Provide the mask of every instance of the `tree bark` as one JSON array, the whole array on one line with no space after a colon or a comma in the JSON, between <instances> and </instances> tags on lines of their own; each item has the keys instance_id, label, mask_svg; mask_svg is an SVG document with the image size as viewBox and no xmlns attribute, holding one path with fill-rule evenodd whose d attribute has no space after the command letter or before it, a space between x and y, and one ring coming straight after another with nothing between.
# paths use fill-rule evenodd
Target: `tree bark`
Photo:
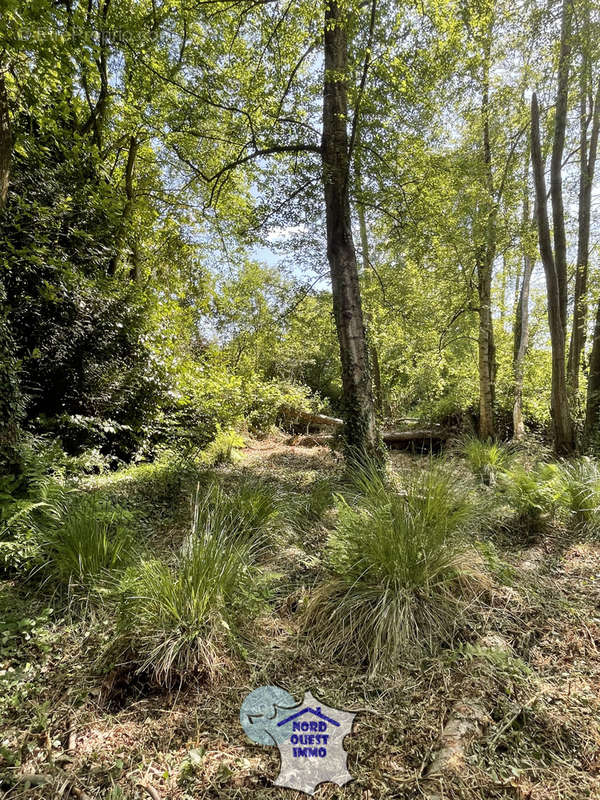
<instances>
[{"instance_id":1,"label":"tree bark","mask_svg":"<svg viewBox=\"0 0 600 800\"><path fill-rule=\"evenodd\" d=\"M578 241L573 319L567 369L570 390L573 398L577 397L582 356L585 347L587 320L587 289L592 191L600 125L600 81L588 115L588 89L589 54L584 41L583 46L580 80L580 165L578 207ZM588 135L590 116L592 124L589 140ZM585 21L589 26L589 18Z\"/></svg>"},{"instance_id":2,"label":"tree bark","mask_svg":"<svg viewBox=\"0 0 600 800\"><path fill-rule=\"evenodd\" d=\"M550 193L552 209L555 271L558 290L560 320L565 333L567 328L567 307L568 303L567 284L567 245L562 188L562 169L568 109L568 90L571 50L572 0L563 0L560 48L558 68L558 81L550 173Z\"/></svg>"},{"instance_id":3,"label":"tree bark","mask_svg":"<svg viewBox=\"0 0 600 800\"><path fill-rule=\"evenodd\" d=\"M525 434L522 409L522 396L524 373L524 362L528 347L529 335L529 293L531 276L535 263L530 250L530 233L532 222L530 215L529 190L528 182L529 170L530 148L528 148L525 156L522 227L523 273L515 311L513 363L514 387L513 428L513 436L515 440L521 440ZM533 221L535 223L535 209Z\"/></svg>"},{"instance_id":4,"label":"tree bark","mask_svg":"<svg viewBox=\"0 0 600 800\"><path fill-rule=\"evenodd\" d=\"M111 0L105 0L99 6L98 12L99 16L99 56L95 59L100 82L100 86L96 102L92 104L89 92L86 72L84 71L82 77L82 83L90 109L90 115L81 128L82 133L92 132L92 138L99 151L102 149L102 144L106 114L109 96L108 60L109 54L107 22ZM91 1L88 5L86 20L88 26L93 30L92 13L92 6Z\"/></svg>"},{"instance_id":5,"label":"tree bark","mask_svg":"<svg viewBox=\"0 0 600 800\"><path fill-rule=\"evenodd\" d=\"M496 351L494 338L491 295L493 266L496 250L496 207L493 182L491 149L489 127L489 68L491 41L491 29L484 50L484 69L481 113L482 119L482 146L485 175L485 227L484 240L477 249L477 263L479 306L479 324L478 349L480 400L479 437L484 440L495 436L494 418L496 363Z\"/></svg>"},{"instance_id":6,"label":"tree bark","mask_svg":"<svg viewBox=\"0 0 600 800\"><path fill-rule=\"evenodd\" d=\"M566 376L567 280L567 250L562 191L562 166L568 106L568 85L571 51L572 0L563 0L556 107L550 169L550 192L552 207L554 250L551 243L545 178L540 139L539 105L534 91L531 102L531 138L532 164L536 194L537 221L540 252L546 277L552 357L551 412L553 421L555 451L560 455L571 455L575 450L575 432L571 416Z\"/></svg>"},{"instance_id":7,"label":"tree bark","mask_svg":"<svg viewBox=\"0 0 600 800\"><path fill-rule=\"evenodd\" d=\"M327 233L327 253L331 274L334 314L340 350L344 396L344 432L347 457L352 460L368 458L382 459L382 451L376 420L372 395L368 353L361 302L356 255L352 233L349 194L349 148L347 126L348 109L346 79L347 73L347 41L345 16L335 0L326 0L324 26L324 68L322 157Z\"/></svg>"},{"instance_id":8,"label":"tree bark","mask_svg":"<svg viewBox=\"0 0 600 800\"><path fill-rule=\"evenodd\" d=\"M589 447L591 444L600 421L600 302L599 300L595 323L589 368L585 418L583 438L584 446ZM597 150L600 127L600 81L596 92L588 161L588 172L589 183L586 187L590 191L589 200L590 205L586 206L588 227L587 234L587 250L585 254L589 258L589 215L591 204L591 189L593 180Z\"/></svg>"},{"instance_id":9,"label":"tree bark","mask_svg":"<svg viewBox=\"0 0 600 800\"><path fill-rule=\"evenodd\" d=\"M561 455L569 455L575 450L574 430L570 414L569 403L566 381L565 356L565 337L566 297L561 288L562 282L558 272L566 263L556 262L552 249L548 212L546 187L540 139L539 107L536 93L533 93L531 104L531 146L532 164L536 194L536 215L540 253L546 278L548 305L548 317L550 332L552 356L551 411L553 422L555 451ZM557 115L556 125L564 124L565 120L560 121ZM554 186L557 179L554 175Z\"/></svg>"},{"instance_id":10,"label":"tree bark","mask_svg":"<svg viewBox=\"0 0 600 800\"><path fill-rule=\"evenodd\" d=\"M513 364L514 378L513 436L516 441L523 438L525 432L524 427L522 409L522 396L524 372L524 362L528 347L529 331L529 313L528 309L530 281L534 265L534 261L527 251L523 256L523 275L515 317L514 352Z\"/></svg>"},{"instance_id":11,"label":"tree bark","mask_svg":"<svg viewBox=\"0 0 600 800\"><path fill-rule=\"evenodd\" d=\"M372 270L370 258L370 251L364 206L361 200L362 186L360 164L358 154L355 160L355 180L358 199L355 205L359 224L359 229L362 255L363 277L365 284L370 284L370 277ZM375 408L380 415L383 410L383 400L381 376L379 357L376 344L373 340L369 316L365 313L365 319L367 331L367 343L371 364Z\"/></svg>"},{"instance_id":12,"label":"tree bark","mask_svg":"<svg viewBox=\"0 0 600 800\"><path fill-rule=\"evenodd\" d=\"M598 432L600 425L600 300L597 307L592 348L590 358L587 391L585 420L583 436L583 444L585 448L598 445Z\"/></svg>"}]
</instances>

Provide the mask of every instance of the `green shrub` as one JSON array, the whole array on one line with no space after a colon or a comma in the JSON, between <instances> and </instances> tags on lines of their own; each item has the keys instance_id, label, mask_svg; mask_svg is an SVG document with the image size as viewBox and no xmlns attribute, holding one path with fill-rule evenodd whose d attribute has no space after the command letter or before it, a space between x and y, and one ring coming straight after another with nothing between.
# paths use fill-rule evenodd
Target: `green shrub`
<instances>
[{"instance_id":1,"label":"green shrub","mask_svg":"<svg viewBox=\"0 0 600 800\"><path fill-rule=\"evenodd\" d=\"M239 434L232 430L223 431L219 430L214 439L207 447L204 452L202 460L207 465L213 467L222 464L231 464L236 462L240 457L237 451L244 447L245 443L244 438Z\"/></svg>"},{"instance_id":2,"label":"green shrub","mask_svg":"<svg viewBox=\"0 0 600 800\"><path fill-rule=\"evenodd\" d=\"M559 505L561 492L559 468L553 464L538 464L528 469L519 464L502 474L499 483L501 489L517 516L520 523L532 528L538 527L548 518L552 517L556 512Z\"/></svg>"},{"instance_id":3,"label":"green shrub","mask_svg":"<svg viewBox=\"0 0 600 800\"><path fill-rule=\"evenodd\" d=\"M196 526L173 567L156 560L148 561L127 572L121 586L122 597L117 622L117 637L109 652L113 658L126 659L138 673L149 673L158 684L170 686L195 674L214 675L226 654L231 652L240 621L247 618L256 599L255 576L252 565L258 543L231 536L227 515L217 508L210 520L210 525L201 530Z\"/></svg>"},{"instance_id":4,"label":"green shrub","mask_svg":"<svg viewBox=\"0 0 600 800\"><path fill-rule=\"evenodd\" d=\"M495 484L498 473L507 469L511 462L513 456L508 446L499 442L483 441L474 436L468 436L461 439L457 444L457 450L465 459L470 469L475 476L487 485Z\"/></svg>"},{"instance_id":5,"label":"green shrub","mask_svg":"<svg viewBox=\"0 0 600 800\"><path fill-rule=\"evenodd\" d=\"M23 493L22 477L2 476L0 482L0 570L8 574L15 573L21 574L28 573L39 559L40 541L40 534L48 529L56 526L63 517L73 492L53 477L27 477L27 490Z\"/></svg>"},{"instance_id":6,"label":"green shrub","mask_svg":"<svg viewBox=\"0 0 600 800\"><path fill-rule=\"evenodd\" d=\"M193 487L200 483L207 483L209 479L209 471L202 468L194 454L187 455L170 451L163 451L157 461L150 463L141 463L96 476L86 481L86 485L92 485L99 495L114 504L131 511L140 522L152 527L176 524L182 515L184 520L189 511L189 497Z\"/></svg>"},{"instance_id":7,"label":"green shrub","mask_svg":"<svg viewBox=\"0 0 600 800\"><path fill-rule=\"evenodd\" d=\"M367 658L371 672L393 666L403 651L450 635L462 606L461 598L475 590L483 576L474 569L478 557L465 541L464 534L474 523L475 506L449 474L438 468L431 468L406 477L402 491L383 490L383 480L374 476L371 490L362 475L363 500L350 502L338 495L338 523L328 543L329 579L316 590L308 601L306 623L316 641L333 656Z\"/></svg>"},{"instance_id":8,"label":"green shrub","mask_svg":"<svg viewBox=\"0 0 600 800\"><path fill-rule=\"evenodd\" d=\"M565 509L578 526L590 526L597 527L600 522L600 470L596 462L587 456L571 462L563 462L559 468L559 478L562 490L561 499Z\"/></svg>"},{"instance_id":9,"label":"green shrub","mask_svg":"<svg viewBox=\"0 0 600 800\"><path fill-rule=\"evenodd\" d=\"M308 387L281 380L263 381L254 378L246 381L244 388L245 400L244 416L251 431L257 434L266 432L279 421L281 408L285 406L306 411L314 410L319 403L319 399L317 395L312 396Z\"/></svg>"}]
</instances>

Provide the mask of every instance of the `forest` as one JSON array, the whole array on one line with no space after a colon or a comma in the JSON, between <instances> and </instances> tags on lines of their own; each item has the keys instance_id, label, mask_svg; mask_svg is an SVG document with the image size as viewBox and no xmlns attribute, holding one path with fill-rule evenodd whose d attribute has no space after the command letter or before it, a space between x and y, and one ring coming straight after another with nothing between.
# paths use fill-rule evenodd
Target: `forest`
<instances>
[{"instance_id":1,"label":"forest","mask_svg":"<svg viewBox=\"0 0 600 800\"><path fill-rule=\"evenodd\" d=\"M596 171L600 130L600 1L591 0L3 0L0 9L0 797L53 800L299 800L304 797L374 800L600 800L600 184Z\"/></svg>"}]
</instances>

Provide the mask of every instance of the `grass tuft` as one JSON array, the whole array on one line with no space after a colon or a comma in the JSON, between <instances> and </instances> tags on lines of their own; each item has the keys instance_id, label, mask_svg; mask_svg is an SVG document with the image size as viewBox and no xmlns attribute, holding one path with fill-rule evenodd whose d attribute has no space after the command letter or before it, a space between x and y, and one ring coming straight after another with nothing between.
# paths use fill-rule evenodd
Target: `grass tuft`
<instances>
[{"instance_id":1,"label":"grass tuft","mask_svg":"<svg viewBox=\"0 0 600 800\"><path fill-rule=\"evenodd\" d=\"M64 509L64 513L51 525L39 528L36 534L41 562L37 569L50 584L71 590L76 587L90 588L110 571L123 569L130 561L134 550L134 540L127 513L93 495L81 495Z\"/></svg>"},{"instance_id":2,"label":"grass tuft","mask_svg":"<svg viewBox=\"0 0 600 800\"><path fill-rule=\"evenodd\" d=\"M198 674L212 678L223 663L225 654L230 653L235 646L237 630L242 619L246 620L257 598L255 561L262 545L260 537L243 535L249 532L239 524L241 518L234 515L231 502L220 489L215 489L209 501L196 502L191 533L172 566L158 560L147 561L127 572L121 584L121 600L117 624L117 636L109 649L110 656L126 660L139 673L149 673L158 684L170 687Z\"/></svg>"},{"instance_id":3,"label":"grass tuft","mask_svg":"<svg viewBox=\"0 0 600 800\"><path fill-rule=\"evenodd\" d=\"M233 430L219 430L214 439L206 448L203 453L202 458L203 462L208 466L212 467L224 464L233 464L240 460L240 455L238 451L245 446L245 440L240 434Z\"/></svg>"},{"instance_id":4,"label":"grass tuft","mask_svg":"<svg viewBox=\"0 0 600 800\"><path fill-rule=\"evenodd\" d=\"M271 532L282 518L280 506L281 499L275 489L262 481L254 479L245 479L234 489L227 493L216 481L212 483L205 489L198 486L195 497L192 522L193 535L206 535L215 532L228 535L231 539L251 540L263 538Z\"/></svg>"},{"instance_id":5,"label":"grass tuft","mask_svg":"<svg viewBox=\"0 0 600 800\"><path fill-rule=\"evenodd\" d=\"M471 500L450 476L435 467L408 475L400 492L384 488L385 480L375 476L370 487L364 473L360 477L363 490L362 500L354 503L338 496L338 523L328 543L329 579L315 590L307 605L306 623L313 639L333 657L367 658L371 673L394 666L404 651L451 635L461 610L463 599L482 585L483 574L474 567L480 560L467 543L464 534L473 524L475 510Z\"/></svg>"},{"instance_id":6,"label":"grass tuft","mask_svg":"<svg viewBox=\"0 0 600 800\"><path fill-rule=\"evenodd\" d=\"M465 436L457 442L456 450L466 461L473 474L486 485L494 485L499 473L509 468L513 458L513 453L508 445L491 440L483 441L474 436Z\"/></svg>"}]
</instances>

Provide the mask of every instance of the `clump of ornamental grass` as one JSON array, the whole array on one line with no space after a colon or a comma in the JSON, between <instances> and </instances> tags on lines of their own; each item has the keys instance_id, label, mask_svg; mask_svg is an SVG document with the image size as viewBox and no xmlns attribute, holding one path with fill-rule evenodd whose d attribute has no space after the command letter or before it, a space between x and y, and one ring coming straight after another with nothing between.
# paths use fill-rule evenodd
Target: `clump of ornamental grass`
<instances>
[{"instance_id":1,"label":"clump of ornamental grass","mask_svg":"<svg viewBox=\"0 0 600 800\"><path fill-rule=\"evenodd\" d=\"M127 571L120 585L121 601L119 607L116 638L107 654L114 660L125 662L139 674L148 674L158 684L170 687L195 675L212 678L236 648L240 628L252 615L252 610L258 604L256 559L263 544L259 536L247 537L234 534L238 529L225 502L224 508L217 499L212 505L210 515L199 510L194 515L191 533L172 565L156 560L146 561Z\"/></svg>"},{"instance_id":2,"label":"clump of ornamental grass","mask_svg":"<svg viewBox=\"0 0 600 800\"><path fill-rule=\"evenodd\" d=\"M438 466L406 475L401 490L392 490L378 469L363 470L354 483L361 487L361 494L348 499L337 496L338 520L327 546L329 578L313 592L306 607L306 627L312 640L331 657L367 660L370 673L389 668L398 663L403 654L422 646L433 647L436 642L450 639L467 604L487 582L479 567L481 561L465 536L473 528L476 510L471 498L448 473Z\"/></svg>"},{"instance_id":3,"label":"clump of ornamental grass","mask_svg":"<svg viewBox=\"0 0 600 800\"><path fill-rule=\"evenodd\" d=\"M306 495L303 497L302 512L304 517L307 521L312 523L322 518L326 511L333 506L334 496L331 479L322 478L314 481L307 489Z\"/></svg>"},{"instance_id":4,"label":"clump of ornamental grass","mask_svg":"<svg viewBox=\"0 0 600 800\"><path fill-rule=\"evenodd\" d=\"M334 491L335 481L330 478L318 478L310 483L299 487L297 491L283 494L280 510L281 515L294 529L301 533L314 531L318 525L323 519L327 511L334 506Z\"/></svg>"},{"instance_id":5,"label":"clump of ornamental grass","mask_svg":"<svg viewBox=\"0 0 600 800\"><path fill-rule=\"evenodd\" d=\"M508 469L513 459L513 453L509 445L490 440L483 441L471 435L460 438L456 444L456 450L466 461L473 475L487 485L495 485L498 474Z\"/></svg>"},{"instance_id":6,"label":"clump of ornamental grass","mask_svg":"<svg viewBox=\"0 0 600 800\"><path fill-rule=\"evenodd\" d=\"M85 495L68 505L64 515L57 524L38 531L41 562L39 570L46 580L58 587L90 587L112 571L123 569L130 561L135 548L135 541L131 526L131 516L121 509L94 496Z\"/></svg>"},{"instance_id":7,"label":"clump of ornamental grass","mask_svg":"<svg viewBox=\"0 0 600 800\"><path fill-rule=\"evenodd\" d=\"M562 490L560 499L567 514L575 523L578 528L585 528L596 531L600 525L600 469L596 461L588 457L583 457L573 461L560 463L558 474L558 479Z\"/></svg>"}]
</instances>

